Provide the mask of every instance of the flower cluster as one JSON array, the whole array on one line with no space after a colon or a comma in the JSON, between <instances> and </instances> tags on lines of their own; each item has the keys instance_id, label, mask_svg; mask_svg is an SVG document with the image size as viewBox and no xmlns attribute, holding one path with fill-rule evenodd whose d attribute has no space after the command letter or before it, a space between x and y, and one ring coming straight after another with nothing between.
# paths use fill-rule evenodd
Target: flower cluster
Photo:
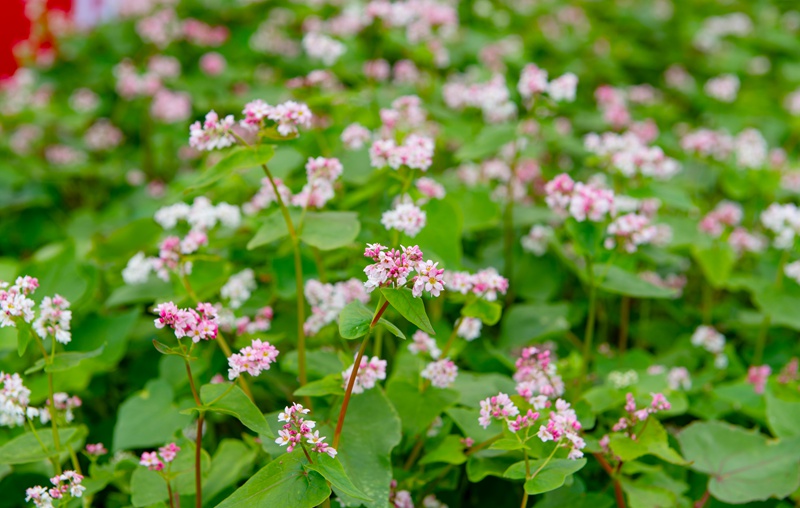
<instances>
[{"instance_id":1,"label":"flower cluster","mask_svg":"<svg viewBox=\"0 0 800 508\"><path fill-rule=\"evenodd\" d=\"M488 301L493 301L497 300L498 295L504 295L508 292L509 283L508 279L500 275L495 268L490 267L481 270L473 274L466 272L457 272L447 271L446 282L451 291L457 292L465 295L471 293L479 297Z\"/></svg>"},{"instance_id":2,"label":"flower cluster","mask_svg":"<svg viewBox=\"0 0 800 508\"><path fill-rule=\"evenodd\" d=\"M570 216L580 223L587 220L594 222L602 222L615 214L615 200L614 193L610 190L581 182L574 182L567 174L562 173L546 184L545 188L547 205L561 216Z\"/></svg>"},{"instance_id":3,"label":"flower cluster","mask_svg":"<svg viewBox=\"0 0 800 508\"><path fill-rule=\"evenodd\" d=\"M704 216L701 220L698 226L700 230L715 238L720 237L725 230L725 226L732 227L738 226L741 222L743 215L742 207L737 203L726 201L722 201L716 205L716 207Z\"/></svg>"},{"instance_id":4,"label":"flower cluster","mask_svg":"<svg viewBox=\"0 0 800 508\"><path fill-rule=\"evenodd\" d=\"M29 297L39 286L38 279L28 276L17 277L13 285L0 281L0 327L16 327L16 321L20 319L27 323L31 323L35 317L34 310L35 302Z\"/></svg>"},{"instance_id":5,"label":"flower cluster","mask_svg":"<svg viewBox=\"0 0 800 508\"><path fill-rule=\"evenodd\" d=\"M434 152L434 141L428 137L410 133L399 146L393 139L380 139L373 142L369 150L369 154L372 167L381 168L388 166L396 170L403 166L413 169L419 169L426 172L431 165Z\"/></svg>"},{"instance_id":6,"label":"flower cluster","mask_svg":"<svg viewBox=\"0 0 800 508\"><path fill-rule=\"evenodd\" d=\"M345 53L346 49L344 44L324 34L313 32L309 32L303 37L302 46L306 53L311 57L322 61L327 66L331 66Z\"/></svg>"},{"instance_id":7,"label":"flower cluster","mask_svg":"<svg viewBox=\"0 0 800 508\"><path fill-rule=\"evenodd\" d=\"M151 451L142 453L139 464L146 467L152 471L162 471L165 467L165 465L171 463L176 457L181 448L174 442L161 447L157 451Z\"/></svg>"},{"instance_id":8,"label":"flower cluster","mask_svg":"<svg viewBox=\"0 0 800 508\"><path fill-rule=\"evenodd\" d=\"M268 177L264 177L261 181L261 186L257 192L250 201L242 205L242 211L248 215L254 215L259 211L267 208L273 203L278 202L278 198L285 203L289 203L292 197L292 191L284 184L282 180L278 178L274 178L275 185L274 187ZM275 192L275 186L278 190L278 193Z\"/></svg>"},{"instance_id":9,"label":"flower cluster","mask_svg":"<svg viewBox=\"0 0 800 508\"><path fill-rule=\"evenodd\" d=\"M373 388L379 380L386 380L386 373L387 361L374 356L372 358L362 357L355 379L353 386L352 393L357 394L362 393L366 390ZM346 388L349 383L355 363L342 372L343 386Z\"/></svg>"},{"instance_id":10,"label":"flower cluster","mask_svg":"<svg viewBox=\"0 0 800 508\"><path fill-rule=\"evenodd\" d=\"M442 91L445 103L452 109L461 110L468 107L480 109L486 122L491 123L498 123L507 121L515 117L517 113L517 105L511 101L505 78L502 74L494 74L488 82L482 83L470 83L462 77L451 78L443 87Z\"/></svg>"},{"instance_id":11,"label":"flower cluster","mask_svg":"<svg viewBox=\"0 0 800 508\"><path fill-rule=\"evenodd\" d=\"M394 208L383 213L381 218L381 222L387 230L396 230L401 232L410 237L414 237L425 227L427 217L426 212L422 211L411 199L407 194L396 201Z\"/></svg>"},{"instance_id":12,"label":"flower cluster","mask_svg":"<svg viewBox=\"0 0 800 508\"><path fill-rule=\"evenodd\" d=\"M715 354L715 366L720 369L726 367L728 363L728 359L724 352L725 340L725 336L712 327L705 325L700 325L691 336L691 342L694 346L703 348L710 353Z\"/></svg>"},{"instance_id":13,"label":"flower cluster","mask_svg":"<svg viewBox=\"0 0 800 508\"><path fill-rule=\"evenodd\" d=\"M800 232L800 209L793 203L786 204L772 203L766 210L761 213L761 222L765 228L775 235L773 243L776 248L784 250L792 248L795 242L795 238Z\"/></svg>"},{"instance_id":14,"label":"flower cluster","mask_svg":"<svg viewBox=\"0 0 800 508\"><path fill-rule=\"evenodd\" d=\"M483 323L479 318L469 317L465 317L461 316L456 332L458 336L468 341L472 341L480 337Z\"/></svg>"},{"instance_id":15,"label":"flower cluster","mask_svg":"<svg viewBox=\"0 0 800 508\"><path fill-rule=\"evenodd\" d=\"M40 305L40 315L33 323L33 330L43 339L49 336L53 336L58 343L66 344L71 341L70 323L72 317L72 313L69 309L70 303L60 295L57 294L52 297L44 297Z\"/></svg>"},{"instance_id":16,"label":"flower cluster","mask_svg":"<svg viewBox=\"0 0 800 508\"><path fill-rule=\"evenodd\" d=\"M41 486L37 486L26 489L26 502L33 502L37 508L52 508L54 500L64 499L67 495L74 498L81 498L86 489L82 484L83 476L72 470L68 470L60 474L49 479L54 487L48 488Z\"/></svg>"},{"instance_id":17,"label":"flower cluster","mask_svg":"<svg viewBox=\"0 0 800 508\"><path fill-rule=\"evenodd\" d=\"M259 309L252 318L248 316L243 316L237 319L233 318L232 313L227 315L232 317L230 320L226 320L223 324L223 317L220 315L220 326L224 329L229 330L234 327L237 335L247 334L251 334L268 331L271 327L272 320L275 315L271 306L266 306Z\"/></svg>"},{"instance_id":18,"label":"flower cluster","mask_svg":"<svg viewBox=\"0 0 800 508\"><path fill-rule=\"evenodd\" d=\"M612 249L619 245L628 253L636 252L639 246L652 243L658 238L658 228L651 224L651 219L644 215L636 213L630 213L615 218L608 226L606 231L607 235L604 244L606 248Z\"/></svg>"},{"instance_id":19,"label":"flower cluster","mask_svg":"<svg viewBox=\"0 0 800 508\"><path fill-rule=\"evenodd\" d=\"M309 158L306 167L308 177L308 181L301 191L292 198L291 202L293 205L305 208L322 208L328 201L334 197L333 183L340 177L343 171L342 165L338 159L332 158L316 157L318 158Z\"/></svg>"},{"instance_id":20,"label":"flower cluster","mask_svg":"<svg viewBox=\"0 0 800 508\"><path fill-rule=\"evenodd\" d=\"M523 69L517 86L517 90L524 99L531 99L537 94L547 92L553 100L558 102L562 101L573 102L575 99L578 80L577 76L572 73L567 73L559 77L554 79L548 83L548 72L540 68L534 64L527 64Z\"/></svg>"},{"instance_id":21,"label":"flower cluster","mask_svg":"<svg viewBox=\"0 0 800 508\"><path fill-rule=\"evenodd\" d=\"M6 426L11 427L24 425L31 392L28 388L24 386L22 378L16 373L11 374L0 372L0 426Z\"/></svg>"},{"instance_id":22,"label":"flower cluster","mask_svg":"<svg viewBox=\"0 0 800 508\"><path fill-rule=\"evenodd\" d=\"M363 148L371 138L371 132L365 127L358 123L351 123L343 131L341 135L341 140L346 148L350 150L357 150Z\"/></svg>"},{"instance_id":23,"label":"flower cluster","mask_svg":"<svg viewBox=\"0 0 800 508\"><path fill-rule=\"evenodd\" d=\"M629 434L631 433L626 429L632 429L637 423L645 421L650 415L662 411L667 411L672 407L662 393L651 393L652 400L649 405L641 408L637 408L636 402L632 393L627 393L626 398L626 403L624 407L627 415L620 418L618 422L612 427L612 431L617 432L625 431ZM634 438L636 436L632 435L630 437Z\"/></svg>"},{"instance_id":24,"label":"flower cluster","mask_svg":"<svg viewBox=\"0 0 800 508\"><path fill-rule=\"evenodd\" d=\"M540 426L537 436L544 442L553 441L558 445L569 448L568 458L574 460L581 458L583 455L582 449L587 445L579 433L582 427L577 418L575 411L571 409L570 404L562 399L558 399L555 403L555 410L550 412L547 424Z\"/></svg>"},{"instance_id":25,"label":"flower cluster","mask_svg":"<svg viewBox=\"0 0 800 508\"><path fill-rule=\"evenodd\" d=\"M216 339L218 330L218 319L217 312L214 306L208 303L198 303L196 309L180 309L172 302L167 302L158 305L154 311L159 317L154 320L155 328L160 329L167 327L173 328L176 338L190 337L195 344L201 340Z\"/></svg>"},{"instance_id":26,"label":"flower cluster","mask_svg":"<svg viewBox=\"0 0 800 508\"><path fill-rule=\"evenodd\" d=\"M285 423L282 430L279 431L279 437L274 441L282 447L288 445L287 451L291 453L298 444L304 448L302 440L306 438L306 444L311 445L311 451L319 453L325 453L334 458L337 454L337 450L325 443L325 437L319 435L319 431L311 431L317 425L314 421L304 419L302 415L308 414L311 410L304 408L302 405L294 403L291 407L287 407L279 415L278 420Z\"/></svg>"},{"instance_id":27,"label":"flower cluster","mask_svg":"<svg viewBox=\"0 0 800 508\"><path fill-rule=\"evenodd\" d=\"M93 444L88 442L85 447L85 453L91 457L98 457L107 454L108 450L104 447L103 443L97 443Z\"/></svg>"},{"instance_id":28,"label":"flower cluster","mask_svg":"<svg viewBox=\"0 0 800 508\"><path fill-rule=\"evenodd\" d=\"M63 412L63 418L68 424L74 420L74 414L72 410L82 406L82 400L77 396L71 396L64 392L56 392L53 396L55 410ZM45 424L51 420L52 416L50 410L50 398L46 402L46 407L39 409L31 407L27 407L27 414L28 418L32 418L39 416L41 423Z\"/></svg>"},{"instance_id":29,"label":"flower cluster","mask_svg":"<svg viewBox=\"0 0 800 508\"><path fill-rule=\"evenodd\" d=\"M639 276L641 279L661 288L670 289L675 291L674 298L679 297L682 293L688 281L686 276L677 274L668 274L664 276L652 271L640 272Z\"/></svg>"},{"instance_id":30,"label":"flower cluster","mask_svg":"<svg viewBox=\"0 0 800 508\"><path fill-rule=\"evenodd\" d=\"M422 353L428 353L434 360L438 359L441 354L441 350L439 349L435 339L421 330L417 330L412 337L412 342L407 346L410 352L415 355Z\"/></svg>"},{"instance_id":31,"label":"flower cluster","mask_svg":"<svg viewBox=\"0 0 800 508\"><path fill-rule=\"evenodd\" d=\"M255 275L252 269L248 268L236 274L232 275L221 289L220 294L223 298L228 299L230 307L234 309L240 308L250 297L252 292L256 289Z\"/></svg>"},{"instance_id":32,"label":"flower cluster","mask_svg":"<svg viewBox=\"0 0 800 508\"><path fill-rule=\"evenodd\" d=\"M279 351L274 346L267 342L257 339L252 341L251 345L243 348L237 353L231 355L228 359L229 368L227 377L231 380L238 378L242 373L246 372L252 376L257 376L263 371L270 369L270 365L276 361Z\"/></svg>"},{"instance_id":33,"label":"flower cluster","mask_svg":"<svg viewBox=\"0 0 800 508\"><path fill-rule=\"evenodd\" d=\"M452 360L446 358L431 362L424 368L420 374L422 378L430 380L433 386L439 388L448 388L455 380L458 374L458 368Z\"/></svg>"},{"instance_id":34,"label":"flower cluster","mask_svg":"<svg viewBox=\"0 0 800 508\"><path fill-rule=\"evenodd\" d=\"M510 422L512 418L519 415L519 410L507 394L501 392L494 396L485 399L480 402L480 412L479 423L484 428L488 428L493 419Z\"/></svg>"},{"instance_id":35,"label":"flower cluster","mask_svg":"<svg viewBox=\"0 0 800 508\"><path fill-rule=\"evenodd\" d=\"M196 121L190 127L190 132L189 145L198 150L211 151L218 149L225 148L234 144L236 140L231 132L235 122L233 115L228 115L221 119L215 111L211 110L206 116L204 122Z\"/></svg>"},{"instance_id":36,"label":"flower cluster","mask_svg":"<svg viewBox=\"0 0 800 508\"><path fill-rule=\"evenodd\" d=\"M310 128L313 116L307 105L293 101L289 101L273 106L258 99L246 104L243 110L244 119L240 122L243 128L254 131L264 126L264 120L269 120L275 123L277 131L283 137L298 134L298 127Z\"/></svg>"},{"instance_id":37,"label":"flower cluster","mask_svg":"<svg viewBox=\"0 0 800 508\"><path fill-rule=\"evenodd\" d=\"M445 285L443 269L437 268L438 263L428 260L427 262L423 261L423 254L418 246L408 247L402 247L402 251L388 248L379 244L368 244L364 254L375 262L364 269L368 279L365 283L368 293L379 287L405 287L413 269L416 273L410 280L413 284L412 292L415 297L420 297L425 290L433 296L439 296Z\"/></svg>"},{"instance_id":38,"label":"flower cluster","mask_svg":"<svg viewBox=\"0 0 800 508\"><path fill-rule=\"evenodd\" d=\"M546 403L547 399L559 397L564 393L564 384L555 364L552 360L550 350L535 347L527 347L522 350L521 355L515 362L516 371L513 378L517 383L516 392L540 410Z\"/></svg>"},{"instance_id":39,"label":"flower cluster","mask_svg":"<svg viewBox=\"0 0 800 508\"><path fill-rule=\"evenodd\" d=\"M429 177L422 177L415 181L416 189L426 197L432 199L443 199L446 194L445 188L435 180Z\"/></svg>"},{"instance_id":40,"label":"flower cluster","mask_svg":"<svg viewBox=\"0 0 800 508\"><path fill-rule=\"evenodd\" d=\"M668 180L680 171L681 167L677 161L667 156L659 146L647 146L647 140L642 138L642 134L634 131L629 131L623 134L608 132L602 134L590 133L584 139L584 145L587 150L608 161L610 167L624 176L631 178L637 175L655 178L661 180Z\"/></svg>"},{"instance_id":41,"label":"flower cluster","mask_svg":"<svg viewBox=\"0 0 800 508\"><path fill-rule=\"evenodd\" d=\"M763 394L766 386L767 381L772 372L770 365L763 365L759 366L750 366L747 373L746 381L754 386L754 390L756 394Z\"/></svg>"},{"instance_id":42,"label":"flower cluster","mask_svg":"<svg viewBox=\"0 0 800 508\"><path fill-rule=\"evenodd\" d=\"M541 256L545 254L547 250L550 241L553 236L553 230L551 227L537 224L532 226L530 230L526 235L522 237L521 242L522 246L525 251L530 252L537 256Z\"/></svg>"},{"instance_id":43,"label":"flower cluster","mask_svg":"<svg viewBox=\"0 0 800 508\"><path fill-rule=\"evenodd\" d=\"M328 324L335 321L344 307L352 301L359 301L366 304L369 300L369 296L363 284L357 279L353 278L348 280L334 283L323 283L314 279L308 280L305 285L304 293L307 301L311 308L311 312L304 325L305 335L310 336L316 334L321 329Z\"/></svg>"}]
</instances>

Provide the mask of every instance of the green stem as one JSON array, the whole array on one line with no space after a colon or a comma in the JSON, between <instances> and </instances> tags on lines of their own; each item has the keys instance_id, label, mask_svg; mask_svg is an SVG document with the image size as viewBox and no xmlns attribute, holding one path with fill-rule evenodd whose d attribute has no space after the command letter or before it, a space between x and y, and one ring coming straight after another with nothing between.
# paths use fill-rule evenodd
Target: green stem
<instances>
[{"instance_id":1,"label":"green stem","mask_svg":"<svg viewBox=\"0 0 800 508\"><path fill-rule=\"evenodd\" d=\"M447 342L442 350L441 357L445 358L452 347L453 344L457 335L458 330L461 325L463 321L463 316L459 316L449 337Z\"/></svg>"},{"instance_id":2,"label":"green stem","mask_svg":"<svg viewBox=\"0 0 800 508\"><path fill-rule=\"evenodd\" d=\"M511 177L507 185L506 202L503 216L504 232L504 274L507 279L513 283L513 275L514 268L513 264L514 244L515 238L513 224L513 212L512 185L515 178ZM507 306L513 302L514 296L510 286L506 294L505 302Z\"/></svg>"},{"instance_id":3,"label":"green stem","mask_svg":"<svg viewBox=\"0 0 800 508\"><path fill-rule=\"evenodd\" d=\"M223 398L232 391L235 386L235 383L231 383L225 391L220 395L207 404L205 406L210 407Z\"/></svg>"},{"instance_id":4,"label":"green stem","mask_svg":"<svg viewBox=\"0 0 800 508\"><path fill-rule=\"evenodd\" d=\"M588 376L592 353L592 347L596 315L596 289L592 257L586 256L586 264L587 276L589 287L589 307L583 347L583 362L580 377L578 381L579 390Z\"/></svg>"},{"instance_id":5,"label":"green stem","mask_svg":"<svg viewBox=\"0 0 800 508\"><path fill-rule=\"evenodd\" d=\"M61 450L60 436L58 432L57 413L54 396L55 394L53 376L52 372L47 372L50 407L46 409L49 411L55 451L55 456L52 460L56 476L61 474L60 456ZM41 338L35 336L41 352L42 352L44 360L47 366L52 364L55 353L55 337L52 338L52 348L51 355L48 355Z\"/></svg>"}]
</instances>

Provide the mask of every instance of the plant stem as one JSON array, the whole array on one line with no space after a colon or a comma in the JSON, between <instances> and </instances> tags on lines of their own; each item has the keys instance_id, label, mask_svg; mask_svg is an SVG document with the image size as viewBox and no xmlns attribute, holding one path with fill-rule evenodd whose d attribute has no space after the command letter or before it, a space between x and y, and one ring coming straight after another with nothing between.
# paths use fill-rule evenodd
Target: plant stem
<instances>
[{"instance_id":1,"label":"plant stem","mask_svg":"<svg viewBox=\"0 0 800 508\"><path fill-rule=\"evenodd\" d=\"M703 324L710 325L712 320L713 294L713 288L705 281L702 286L702 310Z\"/></svg>"},{"instance_id":2,"label":"plant stem","mask_svg":"<svg viewBox=\"0 0 800 508\"><path fill-rule=\"evenodd\" d=\"M449 337L447 342L442 350L441 357L444 358L446 357L454 342L457 335L458 330L463 321L463 316L460 316L455 323L452 331Z\"/></svg>"},{"instance_id":3,"label":"plant stem","mask_svg":"<svg viewBox=\"0 0 800 508\"><path fill-rule=\"evenodd\" d=\"M195 476L196 498L196 508L202 508L202 435L205 413L201 412L197 421L195 460Z\"/></svg>"},{"instance_id":4,"label":"plant stem","mask_svg":"<svg viewBox=\"0 0 800 508\"><path fill-rule=\"evenodd\" d=\"M235 383L231 383L226 390L220 395L207 404L205 405L209 407L212 406L231 392L235 385Z\"/></svg>"},{"instance_id":5,"label":"plant stem","mask_svg":"<svg viewBox=\"0 0 800 508\"><path fill-rule=\"evenodd\" d=\"M710 497L710 493L707 489L701 498L701 499L694 503L694 508L704 508L704 507L707 503Z\"/></svg>"},{"instance_id":6,"label":"plant stem","mask_svg":"<svg viewBox=\"0 0 800 508\"><path fill-rule=\"evenodd\" d=\"M586 260L586 266L589 289L589 307L583 347L583 360L581 374L578 383L579 390L582 388L583 384L588 376L590 363L591 363L592 347L596 315L596 292L593 263L591 257L587 255Z\"/></svg>"},{"instance_id":7,"label":"plant stem","mask_svg":"<svg viewBox=\"0 0 800 508\"><path fill-rule=\"evenodd\" d=\"M333 447L338 450L339 443L346 413L360 365L362 359L372 330L382 316L389 304L388 300L381 304L382 297L379 301L379 306L374 316L369 329L362 342L353 365L353 369L349 378L336 426L333 441Z\"/></svg>"},{"instance_id":8,"label":"plant stem","mask_svg":"<svg viewBox=\"0 0 800 508\"><path fill-rule=\"evenodd\" d=\"M511 177L508 182L506 196L506 202L503 219L504 225L504 274L507 279L513 283L513 272L514 268L513 263L514 244L515 238L513 224L513 202L512 195L513 189L512 184L515 178ZM505 303L508 307L514 300L513 292L510 287L506 294Z\"/></svg>"},{"instance_id":9,"label":"plant stem","mask_svg":"<svg viewBox=\"0 0 800 508\"><path fill-rule=\"evenodd\" d=\"M619 353L623 354L626 352L628 340L631 303L631 298L627 296L623 296L621 301L620 314L619 343L618 342Z\"/></svg>"},{"instance_id":10,"label":"plant stem","mask_svg":"<svg viewBox=\"0 0 800 508\"><path fill-rule=\"evenodd\" d=\"M167 479L167 487L169 500L169 504L170 508L174 508L174 498L171 485L171 481Z\"/></svg>"},{"instance_id":11,"label":"plant stem","mask_svg":"<svg viewBox=\"0 0 800 508\"><path fill-rule=\"evenodd\" d=\"M601 466L609 475L613 482L616 503L618 508L626 508L625 497L620 484L617 478L617 475L612 467L600 453L594 453L594 457L597 459Z\"/></svg>"},{"instance_id":12,"label":"plant stem","mask_svg":"<svg viewBox=\"0 0 800 508\"><path fill-rule=\"evenodd\" d=\"M50 407L46 409L50 412L50 419L55 451L55 456L51 459L56 475L61 475L60 457L61 449L60 437L58 432L57 413L54 396L55 394L53 376L52 372L47 372L49 396ZM45 363L48 366L52 364L55 353L55 337L52 338L52 348L51 355L48 354L41 338L35 335L37 344L42 352Z\"/></svg>"}]
</instances>

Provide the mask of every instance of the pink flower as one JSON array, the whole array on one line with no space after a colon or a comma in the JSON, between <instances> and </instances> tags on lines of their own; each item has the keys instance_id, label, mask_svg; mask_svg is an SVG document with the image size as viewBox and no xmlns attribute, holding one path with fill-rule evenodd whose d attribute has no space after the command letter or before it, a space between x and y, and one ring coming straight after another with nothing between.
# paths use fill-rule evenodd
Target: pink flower
<instances>
[{"instance_id":1,"label":"pink flower","mask_svg":"<svg viewBox=\"0 0 800 508\"><path fill-rule=\"evenodd\" d=\"M157 453L154 451L142 453L140 460L140 465L145 466L149 469L153 471L160 471L164 469L164 463L159 459Z\"/></svg>"},{"instance_id":2,"label":"pink flower","mask_svg":"<svg viewBox=\"0 0 800 508\"><path fill-rule=\"evenodd\" d=\"M576 75L572 73L567 73L551 81L547 86L548 93L552 99L558 102L563 101L570 102L574 102L576 95L576 90L578 82L578 79Z\"/></svg>"},{"instance_id":3,"label":"pink flower","mask_svg":"<svg viewBox=\"0 0 800 508\"><path fill-rule=\"evenodd\" d=\"M517 88L521 96L528 100L536 94L546 91L548 87L548 74L546 70L540 68L534 64L528 64L523 68Z\"/></svg>"},{"instance_id":4,"label":"pink flower","mask_svg":"<svg viewBox=\"0 0 800 508\"><path fill-rule=\"evenodd\" d=\"M444 270L437 268L438 263L434 263L430 260L424 263L420 263L416 269L418 274L414 279L414 284L412 292L416 298L422 295L423 290L429 292L431 296L438 297L444 288L444 282L443 278Z\"/></svg>"},{"instance_id":5,"label":"pink flower","mask_svg":"<svg viewBox=\"0 0 800 508\"><path fill-rule=\"evenodd\" d=\"M173 461L177 455L180 449L174 442L159 448L159 454L164 463L168 463Z\"/></svg>"},{"instance_id":6,"label":"pink flower","mask_svg":"<svg viewBox=\"0 0 800 508\"><path fill-rule=\"evenodd\" d=\"M483 428L487 428L491 423L492 419L503 420L507 420L516 416L519 414L519 410L511 400L507 394L501 392L497 395L486 399L480 402L481 407L480 412L479 423Z\"/></svg>"},{"instance_id":7,"label":"pink flower","mask_svg":"<svg viewBox=\"0 0 800 508\"><path fill-rule=\"evenodd\" d=\"M220 54L216 52L210 52L205 54L200 58L199 63L200 68L203 73L209 76L216 76L222 74L225 70L227 63L224 57Z\"/></svg>"},{"instance_id":8,"label":"pink flower","mask_svg":"<svg viewBox=\"0 0 800 508\"><path fill-rule=\"evenodd\" d=\"M387 364L386 360L382 360L374 356L372 358L362 357L353 387L352 393L357 394L362 393L366 390L373 388L376 385L377 381L386 379L386 368ZM355 364L348 367L342 374L344 388L348 385Z\"/></svg>"},{"instance_id":9,"label":"pink flower","mask_svg":"<svg viewBox=\"0 0 800 508\"><path fill-rule=\"evenodd\" d=\"M234 124L234 119L232 115L227 116L221 120L215 111L211 110L206 116L204 123L196 122L191 125L190 130L190 138L189 142L190 146L199 150L205 150L209 151L230 146L236 141L230 132Z\"/></svg>"},{"instance_id":10,"label":"pink flower","mask_svg":"<svg viewBox=\"0 0 800 508\"><path fill-rule=\"evenodd\" d=\"M86 444L85 450L88 455L97 457L98 456L105 455L109 451L104 447L103 443L97 443L95 444Z\"/></svg>"},{"instance_id":11,"label":"pink flower","mask_svg":"<svg viewBox=\"0 0 800 508\"><path fill-rule=\"evenodd\" d=\"M292 452L297 445L304 446L301 441L306 438L306 443L311 446L311 452L324 453L334 459L337 454L337 450L324 442L325 437L319 435L319 431L312 431L316 425L315 421L307 420L303 417L310 411L299 404L294 404L280 413L278 418L279 422L286 422L275 441L279 446L287 446L287 451Z\"/></svg>"},{"instance_id":12,"label":"pink flower","mask_svg":"<svg viewBox=\"0 0 800 508\"><path fill-rule=\"evenodd\" d=\"M755 393L759 394L763 394L769 377L772 372L771 367L767 365L763 365L761 366L753 366L749 367L747 375L747 382L754 386Z\"/></svg>"},{"instance_id":13,"label":"pink flower","mask_svg":"<svg viewBox=\"0 0 800 508\"><path fill-rule=\"evenodd\" d=\"M442 359L430 363L424 368L420 374L422 378L427 379L431 381L432 386L439 388L447 388L452 385L456 378L458 373L458 368L453 361L446 359Z\"/></svg>"},{"instance_id":14,"label":"pink flower","mask_svg":"<svg viewBox=\"0 0 800 508\"><path fill-rule=\"evenodd\" d=\"M369 130L358 123L352 123L345 128L341 135L341 139L345 147L350 150L357 150L362 148L371 139L371 133Z\"/></svg>"},{"instance_id":15,"label":"pink flower","mask_svg":"<svg viewBox=\"0 0 800 508\"><path fill-rule=\"evenodd\" d=\"M307 105L292 101L288 101L272 108L267 115L269 119L277 123L277 132L283 136L287 136L298 133L298 127L310 128L312 118L312 114Z\"/></svg>"},{"instance_id":16,"label":"pink flower","mask_svg":"<svg viewBox=\"0 0 800 508\"><path fill-rule=\"evenodd\" d=\"M185 121L191 116L191 98L189 94L184 92L174 92L167 89L161 89L154 95L150 110L151 117L164 123L177 123Z\"/></svg>"},{"instance_id":17,"label":"pink flower","mask_svg":"<svg viewBox=\"0 0 800 508\"><path fill-rule=\"evenodd\" d=\"M551 359L551 351L534 347L527 347L522 350L521 355L516 362L516 371L513 378L517 383L516 391L521 396L527 399L533 404L536 398L541 395L547 398L553 398L563 395L565 387L562 379L558 372L555 364Z\"/></svg>"},{"instance_id":18,"label":"pink flower","mask_svg":"<svg viewBox=\"0 0 800 508\"><path fill-rule=\"evenodd\" d=\"M243 373L246 372L253 376L257 376L263 371L270 369L270 365L276 361L279 351L269 343L257 339L252 341L251 345L241 349L239 353L232 354L228 359L229 367L228 377L231 381L237 378Z\"/></svg>"},{"instance_id":19,"label":"pink flower","mask_svg":"<svg viewBox=\"0 0 800 508\"><path fill-rule=\"evenodd\" d=\"M421 330L417 330L412 337L412 342L408 346L409 351L413 354L416 355L420 353L427 353L434 359L438 359L441 353L435 340L429 335Z\"/></svg>"},{"instance_id":20,"label":"pink flower","mask_svg":"<svg viewBox=\"0 0 800 508\"><path fill-rule=\"evenodd\" d=\"M427 197L435 199L443 199L446 193L444 187L433 179L428 177L423 177L416 180L415 185L420 192Z\"/></svg>"},{"instance_id":21,"label":"pink flower","mask_svg":"<svg viewBox=\"0 0 800 508\"><path fill-rule=\"evenodd\" d=\"M657 228L652 226L648 217L635 213L631 213L615 218L607 228L606 232L608 236L605 241L605 248L612 249L619 245L627 252L631 253L636 252L638 246L653 243L657 236Z\"/></svg>"},{"instance_id":22,"label":"pink flower","mask_svg":"<svg viewBox=\"0 0 800 508\"><path fill-rule=\"evenodd\" d=\"M416 236L426 225L426 213L413 203L408 195L404 195L397 203L394 208L383 213L381 218L381 222L387 230L395 229L405 234L410 237Z\"/></svg>"}]
</instances>

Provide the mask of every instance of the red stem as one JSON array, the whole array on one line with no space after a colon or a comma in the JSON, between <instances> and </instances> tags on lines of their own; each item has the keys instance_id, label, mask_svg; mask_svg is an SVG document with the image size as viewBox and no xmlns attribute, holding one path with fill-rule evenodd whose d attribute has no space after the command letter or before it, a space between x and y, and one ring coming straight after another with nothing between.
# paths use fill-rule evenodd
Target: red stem
<instances>
[{"instance_id":1,"label":"red stem","mask_svg":"<svg viewBox=\"0 0 800 508\"><path fill-rule=\"evenodd\" d=\"M613 468L600 453L595 453L594 455L602 467L612 479L614 488L616 503L618 508L626 508L626 504L624 494L615 472Z\"/></svg>"}]
</instances>

